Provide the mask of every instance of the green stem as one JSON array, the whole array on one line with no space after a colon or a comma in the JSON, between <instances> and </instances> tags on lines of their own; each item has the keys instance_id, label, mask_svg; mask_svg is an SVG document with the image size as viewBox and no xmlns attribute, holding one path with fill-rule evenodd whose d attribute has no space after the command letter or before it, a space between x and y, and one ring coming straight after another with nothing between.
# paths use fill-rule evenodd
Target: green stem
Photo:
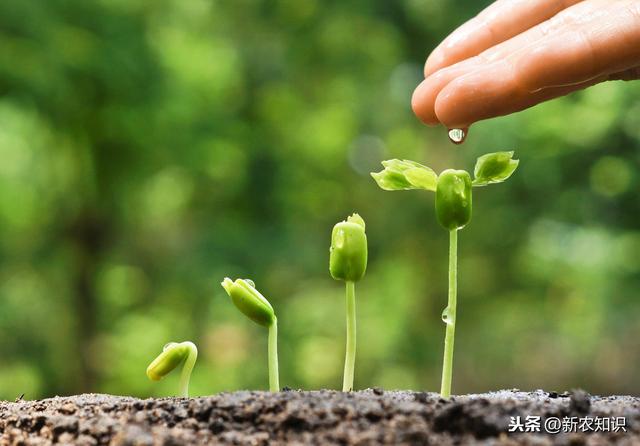
<instances>
[{"instance_id":1,"label":"green stem","mask_svg":"<svg viewBox=\"0 0 640 446\"><path fill-rule=\"evenodd\" d=\"M193 343L189 342L185 342L184 345L188 349L188 353L183 366L180 377L179 382L179 396L188 398L190 377L193 369L196 362L198 353L196 347Z\"/></svg>"},{"instance_id":2,"label":"green stem","mask_svg":"<svg viewBox=\"0 0 640 446\"><path fill-rule=\"evenodd\" d=\"M451 391L453 360L455 330L456 318L457 292L457 229L452 229L450 233L449 262L449 282L448 305L443 316L446 326L446 330L442 377L441 388L441 395L444 399L450 397Z\"/></svg>"},{"instance_id":3,"label":"green stem","mask_svg":"<svg viewBox=\"0 0 640 446\"><path fill-rule=\"evenodd\" d=\"M279 381L278 359L277 346L277 320L274 316L274 322L269 326L268 341L268 355L269 377L269 386L271 392L277 392L280 390Z\"/></svg>"},{"instance_id":4,"label":"green stem","mask_svg":"<svg viewBox=\"0 0 640 446\"><path fill-rule=\"evenodd\" d=\"M346 281L346 325L347 329L346 352L343 382L343 392L347 392L353 390L354 374L356 347L356 320L355 297L355 283L352 281Z\"/></svg>"}]
</instances>

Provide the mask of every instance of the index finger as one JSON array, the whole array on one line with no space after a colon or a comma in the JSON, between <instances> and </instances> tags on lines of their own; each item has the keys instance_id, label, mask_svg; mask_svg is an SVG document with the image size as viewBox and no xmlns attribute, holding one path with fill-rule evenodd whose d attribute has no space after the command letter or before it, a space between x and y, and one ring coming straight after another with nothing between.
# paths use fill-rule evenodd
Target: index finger
<instances>
[{"instance_id":1,"label":"index finger","mask_svg":"<svg viewBox=\"0 0 640 446\"><path fill-rule=\"evenodd\" d=\"M429 56L424 67L425 78L440 69L479 54L491 47L507 40L547 20L568 7L583 0L498 0L450 34Z\"/></svg>"}]
</instances>

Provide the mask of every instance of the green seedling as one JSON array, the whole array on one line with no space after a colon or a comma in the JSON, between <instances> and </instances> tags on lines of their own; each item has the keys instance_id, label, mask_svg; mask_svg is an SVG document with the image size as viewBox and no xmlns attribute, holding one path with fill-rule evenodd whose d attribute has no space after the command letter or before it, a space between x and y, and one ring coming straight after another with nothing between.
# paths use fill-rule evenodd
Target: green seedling
<instances>
[{"instance_id":1,"label":"green seedling","mask_svg":"<svg viewBox=\"0 0 640 446\"><path fill-rule=\"evenodd\" d=\"M358 214L354 214L345 220L335 225L332 232L330 252L330 273L334 279L344 281L346 285L346 324L347 330L346 351L343 382L343 391L347 392L353 389L356 347L355 282L361 280L366 271L368 254L367 249L367 240L365 232L365 222Z\"/></svg>"},{"instance_id":2,"label":"green seedling","mask_svg":"<svg viewBox=\"0 0 640 446\"><path fill-rule=\"evenodd\" d=\"M256 289L253 281L246 279L238 279L233 281L229 278L225 278L221 284L228 294L236 307L251 320L264 327L268 328L268 355L269 383L270 391L275 392L279 391L279 379L277 345L277 319L273 308L264 296Z\"/></svg>"},{"instance_id":3,"label":"green seedling","mask_svg":"<svg viewBox=\"0 0 640 446\"><path fill-rule=\"evenodd\" d=\"M172 342L165 345L161 354L153 360L146 370L146 374L151 380L158 381L168 374L178 366L182 365L182 369L179 382L179 389L178 396L183 397L188 397L188 389L191 374L197 359L198 352L196 346L192 342L187 341L179 343Z\"/></svg>"},{"instance_id":4,"label":"green seedling","mask_svg":"<svg viewBox=\"0 0 640 446\"><path fill-rule=\"evenodd\" d=\"M475 166L473 182L467 171L447 169L438 176L432 169L412 161L395 159L382 162L385 170L371 175L382 189L392 191L401 190L422 189L436 192L435 209L438 221L449 233L450 240L449 255L449 279L448 304L442 314L442 319L446 325L443 367L441 387L441 395L447 399L451 393L452 371L457 303L457 232L470 222L472 214L472 187L479 187L502 182L511 176L520 162L513 159L513 152L497 152L484 155L478 158Z\"/></svg>"}]
</instances>

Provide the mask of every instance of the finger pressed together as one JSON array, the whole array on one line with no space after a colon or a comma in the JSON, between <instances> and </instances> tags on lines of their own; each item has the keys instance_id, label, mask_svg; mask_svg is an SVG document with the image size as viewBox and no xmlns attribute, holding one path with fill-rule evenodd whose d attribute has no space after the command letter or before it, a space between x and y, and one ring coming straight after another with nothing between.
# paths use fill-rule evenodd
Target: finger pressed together
<instances>
[{"instance_id":1,"label":"finger pressed together","mask_svg":"<svg viewBox=\"0 0 640 446\"><path fill-rule=\"evenodd\" d=\"M612 0L558 1L534 0L525 2L518 0L500 0L457 30L432 53L425 67L426 78L414 92L412 103L415 113L427 124L443 124L449 127L465 127L477 121L518 111L550 99L611 79L637 79L640 63L640 0ZM509 17L504 17L504 12L510 12ZM534 19L543 22L533 23ZM560 5L566 7L559 11Z\"/></svg>"}]
</instances>

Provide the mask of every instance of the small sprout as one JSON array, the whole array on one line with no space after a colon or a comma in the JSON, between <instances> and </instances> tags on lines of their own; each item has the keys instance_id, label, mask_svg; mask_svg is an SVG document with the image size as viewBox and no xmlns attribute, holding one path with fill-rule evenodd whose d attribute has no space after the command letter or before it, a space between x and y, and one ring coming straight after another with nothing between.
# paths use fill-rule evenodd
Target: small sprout
<instances>
[{"instance_id":1,"label":"small sprout","mask_svg":"<svg viewBox=\"0 0 640 446\"><path fill-rule=\"evenodd\" d=\"M365 232L365 222L359 215L355 213L344 221L336 224L333 229L332 234L330 252L330 272L333 279L345 281L346 289L346 321L347 331L346 350L343 383L343 391L347 392L353 389L356 346L356 332L355 283L363 278L366 271L368 255L367 238Z\"/></svg>"},{"instance_id":2,"label":"small sprout","mask_svg":"<svg viewBox=\"0 0 640 446\"><path fill-rule=\"evenodd\" d=\"M502 152L497 152L484 155L478 158L474 170L474 177L473 186L482 186L493 183L499 183L504 181L510 177L516 169L520 160L513 160L514 151L506 151Z\"/></svg>"},{"instance_id":3,"label":"small sprout","mask_svg":"<svg viewBox=\"0 0 640 446\"><path fill-rule=\"evenodd\" d=\"M229 278L225 278L221 284L237 308L250 319L260 325L269 329L268 336L268 349L269 383L270 391L275 392L279 391L279 379L277 345L277 319L273 308L267 300L255 287L254 282L248 279L237 279L234 281Z\"/></svg>"},{"instance_id":4,"label":"small sprout","mask_svg":"<svg viewBox=\"0 0 640 446\"><path fill-rule=\"evenodd\" d=\"M380 172L371 174L381 189L391 191L400 190L423 189L432 191L436 191L437 176L433 170L414 161L394 159L381 162L386 169Z\"/></svg>"},{"instance_id":5,"label":"small sprout","mask_svg":"<svg viewBox=\"0 0 640 446\"><path fill-rule=\"evenodd\" d=\"M454 343L457 303L457 232L470 222L472 214L472 188L501 182L510 177L518 166L519 160L512 160L513 152L497 152L484 155L478 158L474 171L475 178L472 182L469 173L463 170L445 170L438 176L434 175L433 179L423 172L434 172L429 168L410 161L391 160L382 163L385 169L378 173L371 174L381 188L385 190L399 190L414 189L417 182L412 182L407 176L407 171L419 168L422 175L430 180L421 182L422 188L436 192L435 206L437 219L442 226L449 231L450 237L449 260L449 281L448 304L442 313L442 319L446 326L444 356L441 389L441 395L446 398L450 397L451 387Z\"/></svg>"},{"instance_id":6,"label":"small sprout","mask_svg":"<svg viewBox=\"0 0 640 446\"><path fill-rule=\"evenodd\" d=\"M337 280L350 281L355 282L360 280L365 274L367 263L367 240L365 232L365 222L358 214L354 214L344 221L337 224L333 227L330 251L330 272L333 278Z\"/></svg>"},{"instance_id":7,"label":"small sprout","mask_svg":"<svg viewBox=\"0 0 640 446\"><path fill-rule=\"evenodd\" d=\"M193 368L197 359L198 352L196 346L192 342L186 341L179 343L171 342L165 345L161 354L153 360L146 370L146 373L150 380L158 381L168 374L174 369L182 364L182 370L179 382L179 391L178 396L183 397L188 397L188 390L190 378Z\"/></svg>"}]
</instances>

